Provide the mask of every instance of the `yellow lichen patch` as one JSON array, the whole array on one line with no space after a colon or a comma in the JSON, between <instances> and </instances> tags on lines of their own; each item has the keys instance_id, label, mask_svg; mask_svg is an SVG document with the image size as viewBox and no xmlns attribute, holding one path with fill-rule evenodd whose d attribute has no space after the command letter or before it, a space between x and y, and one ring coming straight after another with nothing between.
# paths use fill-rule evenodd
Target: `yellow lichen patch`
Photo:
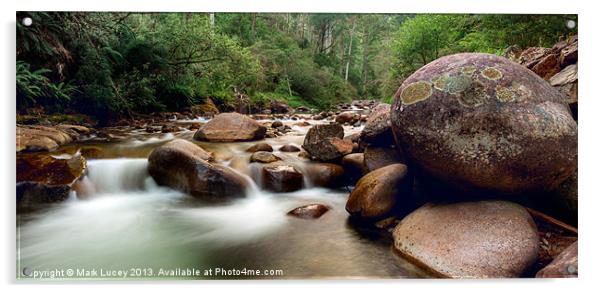
<instances>
[{"instance_id":1,"label":"yellow lichen patch","mask_svg":"<svg viewBox=\"0 0 602 293\"><path fill-rule=\"evenodd\" d=\"M434 87L438 90L445 91L449 82L449 80L448 76L442 75L437 77L432 80L433 84Z\"/></svg>"},{"instance_id":2,"label":"yellow lichen patch","mask_svg":"<svg viewBox=\"0 0 602 293\"><path fill-rule=\"evenodd\" d=\"M498 85L497 87L496 85L496 98L501 102L510 102L514 100L515 98L514 92L511 90L509 88Z\"/></svg>"},{"instance_id":3,"label":"yellow lichen patch","mask_svg":"<svg viewBox=\"0 0 602 293\"><path fill-rule=\"evenodd\" d=\"M432 88L430 83L423 81L412 83L403 90L401 94L401 100L404 105L410 105L427 99L431 96L432 92Z\"/></svg>"},{"instance_id":4,"label":"yellow lichen patch","mask_svg":"<svg viewBox=\"0 0 602 293\"><path fill-rule=\"evenodd\" d=\"M503 74L498 69L491 67L487 67L481 71L481 75L486 78L490 80L497 80L501 78L502 78Z\"/></svg>"},{"instance_id":5,"label":"yellow lichen patch","mask_svg":"<svg viewBox=\"0 0 602 293\"><path fill-rule=\"evenodd\" d=\"M472 75L476 70L477 69L473 66L465 66L467 67L462 67L462 73L466 75Z\"/></svg>"}]
</instances>

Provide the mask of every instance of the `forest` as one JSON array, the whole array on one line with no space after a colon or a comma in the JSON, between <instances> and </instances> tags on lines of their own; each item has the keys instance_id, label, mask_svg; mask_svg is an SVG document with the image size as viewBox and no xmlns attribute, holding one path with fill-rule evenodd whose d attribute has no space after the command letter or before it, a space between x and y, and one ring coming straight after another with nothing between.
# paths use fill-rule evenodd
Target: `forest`
<instances>
[{"instance_id":1,"label":"forest","mask_svg":"<svg viewBox=\"0 0 602 293\"><path fill-rule=\"evenodd\" d=\"M102 125L124 118L166 111L181 111L211 98L221 111L232 110L235 96L247 97L255 110L273 101L284 102L293 107L303 106L314 109L327 109L338 103L359 99L371 99L389 102L402 81L417 69L435 59L456 52L483 52L501 54L512 44L522 48L536 46L549 47L570 33L565 23L572 16L549 15L340 14L250 13L131 13L17 12L17 109L20 114L41 113L82 114L92 117ZM30 17L32 22L28 27L20 20Z\"/></svg>"}]
</instances>

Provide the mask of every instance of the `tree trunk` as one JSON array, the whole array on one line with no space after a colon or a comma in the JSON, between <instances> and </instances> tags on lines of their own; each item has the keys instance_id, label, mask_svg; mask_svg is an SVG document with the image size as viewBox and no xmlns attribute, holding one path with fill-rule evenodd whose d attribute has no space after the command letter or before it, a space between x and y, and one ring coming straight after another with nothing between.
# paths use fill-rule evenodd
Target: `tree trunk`
<instances>
[{"instance_id":1,"label":"tree trunk","mask_svg":"<svg viewBox=\"0 0 602 293\"><path fill-rule=\"evenodd\" d=\"M350 33L350 39L348 51L348 55L345 72L345 82L349 81L348 80L349 70L351 58L352 49L354 33L356 27L356 23L355 18L352 25L352 29Z\"/></svg>"}]
</instances>

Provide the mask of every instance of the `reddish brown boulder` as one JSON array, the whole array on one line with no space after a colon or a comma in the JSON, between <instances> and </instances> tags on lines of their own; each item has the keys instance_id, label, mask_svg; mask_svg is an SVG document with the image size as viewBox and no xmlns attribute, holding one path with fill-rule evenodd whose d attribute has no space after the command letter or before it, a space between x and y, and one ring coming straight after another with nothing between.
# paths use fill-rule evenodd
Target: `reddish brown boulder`
<instances>
[{"instance_id":1,"label":"reddish brown boulder","mask_svg":"<svg viewBox=\"0 0 602 293\"><path fill-rule=\"evenodd\" d=\"M219 141L223 142L238 141L243 141L256 140L264 138L267 128L261 125L256 121L244 115L237 113L223 113L216 116L211 120L202 126L194 135L194 140Z\"/></svg>"},{"instance_id":2,"label":"reddish brown boulder","mask_svg":"<svg viewBox=\"0 0 602 293\"><path fill-rule=\"evenodd\" d=\"M44 204L63 201L68 198L71 188L77 180L83 177L86 167L86 161L80 154L72 155L64 155L59 157L55 156L38 154L18 155L16 164L17 170L16 174L17 192L17 210L24 210L36 208Z\"/></svg>"},{"instance_id":3,"label":"reddish brown boulder","mask_svg":"<svg viewBox=\"0 0 602 293\"><path fill-rule=\"evenodd\" d=\"M321 204L311 204L299 207L298 207L288 212L287 215L292 216L299 218L306 219L315 219L320 217L330 209L329 207Z\"/></svg>"},{"instance_id":4,"label":"reddish brown boulder","mask_svg":"<svg viewBox=\"0 0 602 293\"><path fill-rule=\"evenodd\" d=\"M519 277L534 264L537 259L539 247L539 239L536 226L529 213L520 205L503 201L478 201L447 204L427 204L408 215L398 224L393 233L395 249L409 259L443 277L462 278L502 278Z\"/></svg>"},{"instance_id":5,"label":"reddish brown boulder","mask_svg":"<svg viewBox=\"0 0 602 293\"><path fill-rule=\"evenodd\" d=\"M368 172L393 164L401 163L405 163L404 159L398 154L398 150L394 148L390 147L374 147L370 146L365 149L364 154L364 165Z\"/></svg>"},{"instance_id":6,"label":"reddish brown boulder","mask_svg":"<svg viewBox=\"0 0 602 293\"><path fill-rule=\"evenodd\" d=\"M272 166L265 166L262 170L262 184L263 188L275 192L290 192L298 190L303 187L303 174L294 167L286 165L276 165Z\"/></svg>"},{"instance_id":7,"label":"reddish brown boulder","mask_svg":"<svg viewBox=\"0 0 602 293\"><path fill-rule=\"evenodd\" d=\"M351 193L346 204L346 210L353 216L359 217L372 220L378 220L388 216L403 204L403 197L408 196L406 187L408 183L405 179L407 172L407 167L402 164L393 164L373 171L367 174L360 179Z\"/></svg>"},{"instance_id":8,"label":"reddish brown boulder","mask_svg":"<svg viewBox=\"0 0 602 293\"><path fill-rule=\"evenodd\" d=\"M343 140L344 130L342 126L338 124L329 124L327 125L317 125L310 128L304 139L303 147L311 156L311 157L321 161L332 161L352 152L353 148L353 143L349 140Z\"/></svg>"},{"instance_id":9,"label":"reddish brown boulder","mask_svg":"<svg viewBox=\"0 0 602 293\"><path fill-rule=\"evenodd\" d=\"M228 198L245 196L248 184L248 180L243 176L229 167L211 163L213 155L192 142L181 139L175 139L153 150L148 159L148 172L159 185L165 185L180 190L198 198L211 201L222 201Z\"/></svg>"},{"instance_id":10,"label":"reddish brown boulder","mask_svg":"<svg viewBox=\"0 0 602 293\"><path fill-rule=\"evenodd\" d=\"M561 253L557 256L556 256L552 262L538 272L536 275L537 278L578 278L578 242L575 242L567 248Z\"/></svg>"},{"instance_id":11,"label":"reddish brown boulder","mask_svg":"<svg viewBox=\"0 0 602 293\"><path fill-rule=\"evenodd\" d=\"M542 79L527 69L504 58L488 54L466 53L447 56L427 64L405 80L395 97L391 115L393 131L397 142L407 159L428 173L444 182L464 190L512 194L554 189L575 171L577 162L577 126L561 94Z\"/></svg>"},{"instance_id":12,"label":"reddish brown boulder","mask_svg":"<svg viewBox=\"0 0 602 293\"><path fill-rule=\"evenodd\" d=\"M307 165L306 169L306 173L313 185L321 187L326 187L335 188L343 185L345 177L344 178L345 171L342 166L336 164L328 163L315 163Z\"/></svg>"},{"instance_id":13,"label":"reddish brown boulder","mask_svg":"<svg viewBox=\"0 0 602 293\"><path fill-rule=\"evenodd\" d=\"M341 161L344 168L345 168L346 174L350 175L354 180L356 180L367 172L366 166L364 164L364 153L352 153L354 154L349 154L343 157Z\"/></svg>"}]
</instances>

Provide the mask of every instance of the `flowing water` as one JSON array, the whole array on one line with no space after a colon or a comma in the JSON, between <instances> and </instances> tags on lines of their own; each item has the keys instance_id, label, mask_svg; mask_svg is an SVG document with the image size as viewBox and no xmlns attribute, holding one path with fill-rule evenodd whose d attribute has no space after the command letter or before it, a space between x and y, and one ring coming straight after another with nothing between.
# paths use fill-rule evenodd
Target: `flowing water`
<instances>
[{"instance_id":1,"label":"flowing water","mask_svg":"<svg viewBox=\"0 0 602 293\"><path fill-rule=\"evenodd\" d=\"M409 263L397 257L391 248L391 239L382 233L362 229L350 222L344 207L349 191L345 188L335 190L314 187L306 180L304 189L289 193L270 193L252 184L246 198L219 205L204 204L181 192L157 185L147 172L147 157L152 149L176 137L191 139L193 131L184 131L177 134L152 135L129 129L114 143L85 143L60 149L57 154L73 152L80 149L88 159L87 177L80 181L73 196L68 200L43 210L18 215L18 267L40 270L60 268L110 270L151 269L154 275L161 269L167 270L192 268L201 270L214 269L213 276L195 276L191 278L381 278L422 277L424 273ZM248 164L249 154L243 151L254 142L238 143L198 143L204 148L215 153L218 162L232 167L256 181L256 163ZM294 131L282 137L264 140L274 147L276 155L303 170L308 163L293 153L283 153L276 150L287 142L300 146L309 127L293 126L297 121L285 121ZM285 215L293 208L310 203L320 203L330 206L331 210L318 219L301 219ZM215 268L246 270L273 270L275 276L215 275ZM346 127L346 135L358 131L358 127Z\"/></svg>"}]
</instances>

